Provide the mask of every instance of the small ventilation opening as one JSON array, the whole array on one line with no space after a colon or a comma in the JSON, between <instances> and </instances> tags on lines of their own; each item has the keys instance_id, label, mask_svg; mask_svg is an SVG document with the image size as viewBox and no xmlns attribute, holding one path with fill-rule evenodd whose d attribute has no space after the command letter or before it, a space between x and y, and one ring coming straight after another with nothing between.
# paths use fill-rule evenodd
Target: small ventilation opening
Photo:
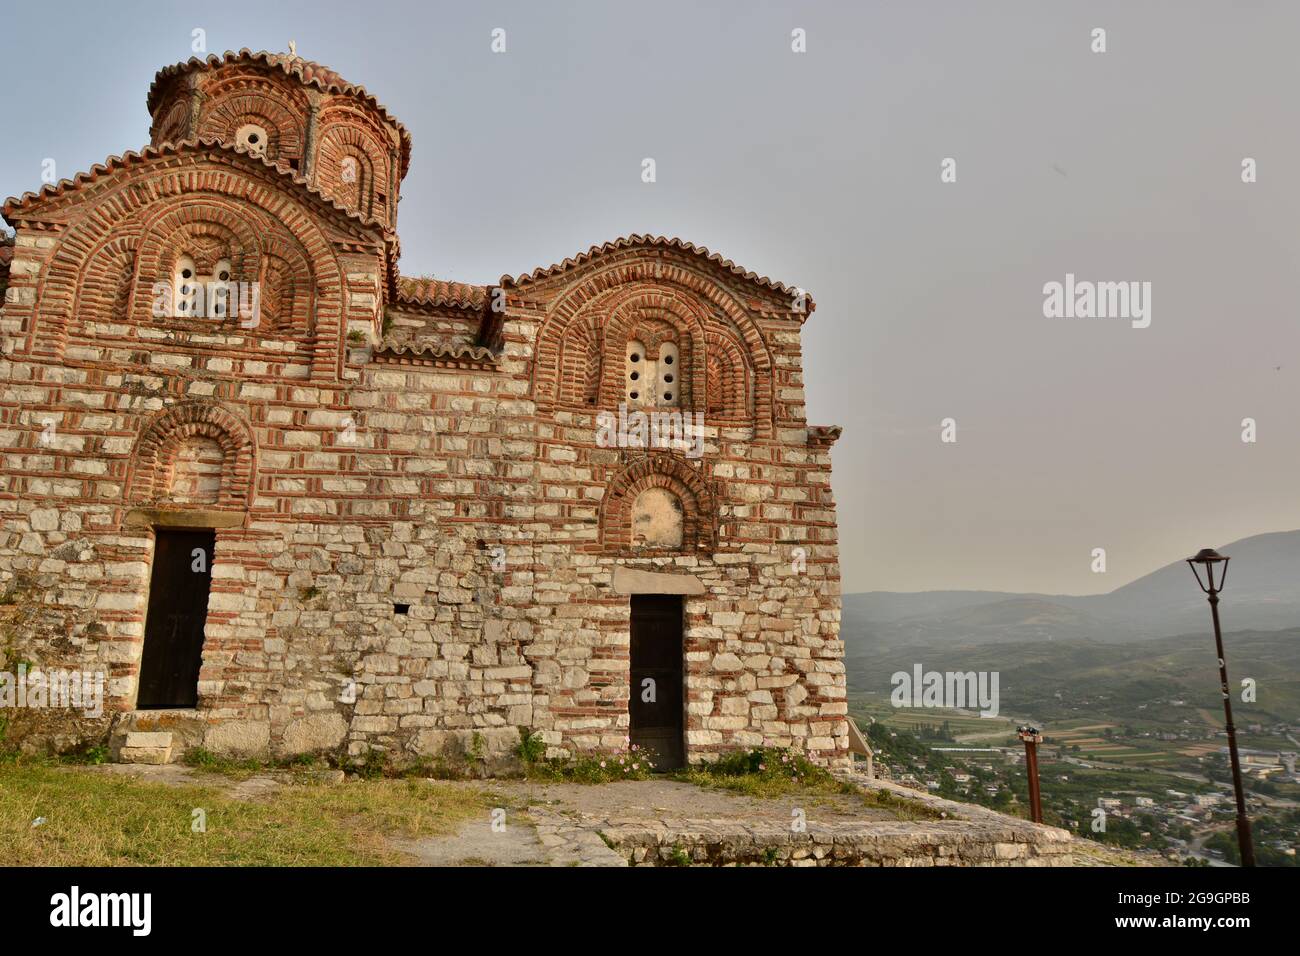
<instances>
[{"instance_id":1,"label":"small ventilation opening","mask_svg":"<svg viewBox=\"0 0 1300 956\"><path fill-rule=\"evenodd\" d=\"M395 603L393 606L395 615L409 615L410 605L406 603Z\"/></svg>"}]
</instances>

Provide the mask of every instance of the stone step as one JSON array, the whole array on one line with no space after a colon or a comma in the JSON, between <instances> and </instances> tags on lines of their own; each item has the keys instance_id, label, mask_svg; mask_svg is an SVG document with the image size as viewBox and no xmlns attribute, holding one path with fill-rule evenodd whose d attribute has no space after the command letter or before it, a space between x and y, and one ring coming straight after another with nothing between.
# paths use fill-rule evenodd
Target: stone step
<instances>
[{"instance_id":1,"label":"stone step","mask_svg":"<svg viewBox=\"0 0 1300 956\"><path fill-rule=\"evenodd\" d=\"M169 732L143 732L135 731L126 733L125 741L119 752L118 759L120 763L153 764L164 764L172 762L173 748L173 735Z\"/></svg>"}]
</instances>

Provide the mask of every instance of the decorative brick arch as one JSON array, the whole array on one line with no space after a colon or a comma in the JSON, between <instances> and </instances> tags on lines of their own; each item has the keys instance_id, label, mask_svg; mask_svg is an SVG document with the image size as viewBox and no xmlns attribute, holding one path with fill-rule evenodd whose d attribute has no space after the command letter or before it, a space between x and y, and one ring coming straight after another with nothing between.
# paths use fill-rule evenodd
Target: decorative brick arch
<instances>
[{"instance_id":1,"label":"decorative brick arch","mask_svg":"<svg viewBox=\"0 0 1300 956\"><path fill-rule=\"evenodd\" d=\"M741 424L753 419L753 372L743 348L731 330L717 322L710 322L705 335L708 367L705 378L707 392L697 404L704 410L706 422L717 422L725 424Z\"/></svg>"},{"instance_id":2,"label":"decorative brick arch","mask_svg":"<svg viewBox=\"0 0 1300 956\"><path fill-rule=\"evenodd\" d=\"M116 234L107 235L89 255L79 277L73 313L79 326L94 320L121 321L128 314L132 293L136 286L137 260L139 238L135 230L125 230Z\"/></svg>"},{"instance_id":3,"label":"decorative brick arch","mask_svg":"<svg viewBox=\"0 0 1300 956\"><path fill-rule=\"evenodd\" d=\"M294 316L289 324L295 332L311 318L314 348L311 375L316 380L336 380L342 353L343 275L332 236L319 213L320 196L294 195L307 187L292 184L262 161L205 140L122 160L119 165L95 174L99 188L87 201L76 222L61 234L36 286L36 304L17 351L60 358L81 306L103 313L106 303L78 300L97 253L122 236L139 235L130 315L142 323L152 323L150 284L170 278L167 224L181 224L215 216L238 237L247 257L237 278L259 278L251 264L260 263L261 251L278 256L300 272L298 277L311 296L294 294ZM346 214L330 206L336 228Z\"/></svg>"},{"instance_id":4,"label":"decorative brick arch","mask_svg":"<svg viewBox=\"0 0 1300 956\"><path fill-rule=\"evenodd\" d=\"M562 405L594 407L598 401L602 363L601 348L601 331L597 323L589 320L576 320L570 324L559 347L557 366L558 403Z\"/></svg>"},{"instance_id":5,"label":"decorative brick arch","mask_svg":"<svg viewBox=\"0 0 1300 956\"><path fill-rule=\"evenodd\" d=\"M345 198L349 191L339 177L339 170L343 159L350 156L356 159L362 168L362 192L360 205L355 211L386 221L388 195L392 190L385 134L363 115L351 108L333 107L322 111L320 121L321 134L312 168L315 185L325 194L353 209L353 204Z\"/></svg>"},{"instance_id":6,"label":"decorative brick arch","mask_svg":"<svg viewBox=\"0 0 1300 956\"><path fill-rule=\"evenodd\" d=\"M605 322L603 368L599 391L599 400L603 408L615 408L624 400L623 363L625 344L630 339L640 339L653 352L657 352L657 335L643 331L643 327L662 323L672 328L681 351L682 380L677 383L681 398L678 407L703 411L701 399L706 368L705 363L704 312L697 300L681 294L681 290L639 282L599 300L599 311L608 317Z\"/></svg>"},{"instance_id":7,"label":"decorative brick arch","mask_svg":"<svg viewBox=\"0 0 1300 956\"><path fill-rule=\"evenodd\" d=\"M773 385L773 362L764 336L753 316L714 278L678 261L638 250L627 260L615 256L600 267L589 267L552 306L539 334L533 373L533 391L540 409L551 408L558 400L563 345L574 321L581 320L601 326L612 314L606 307L620 291L631 298L649 289L677 303L694 322L706 323L715 332L724 327L741 351L748 385L742 410L747 424L752 424L757 438L770 438L774 432L775 409ZM705 401L708 345L702 331L692 357L692 406L703 410ZM618 391L607 392L605 382L610 377L610 362L606 360L600 396L604 403L616 398ZM623 347L606 334L602 353L606 359ZM621 352L614 367L622 368ZM617 374L613 380L622 385Z\"/></svg>"},{"instance_id":8,"label":"decorative brick arch","mask_svg":"<svg viewBox=\"0 0 1300 956\"><path fill-rule=\"evenodd\" d=\"M654 454L633 461L610 481L601 500L599 523L599 550L605 553L645 556L666 553L688 553L712 550L716 544L717 510L715 497L706 480L681 458L670 454ZM681 504L683 515L682 545L680 549L633 548L632 535L632 506L640 493L651 488L661 488L673 494Z\"/></svg>"},{"instance_id":9,"label":"decorative brick arch","mask_svg":"<svg viewBox=\"0 0 1300 956\"><path fill-rule=\"evenodd\" d=\"M217 195L200 195L158 204L143 212L138 220L143 234L138 255L138 275L147 280L132 298L131 319L141 326L193 321L197 324L207 320L186 320L173 317L159 318L153 315L152 281L169 281L175 270L177 258L183 253L194 253L196 244L221 250L211 255L230 260L232 279L238 282L257 279L259 268L259 217ZM205 271L203 262L199 262L200 273Z\"/></svg>"},{"instance_id":10,"label":"decorative brick arch","mask_svg":"<svg viewBox=\"0 0 1300 956\"><path fill-rule=\"evenodd\" d=\"M266 155L271 161L288 165L294 160L301 162L304 154L307 101L301 89L294 89L290 83L275 83L259 77L235 76L204 84L204 98L198 131L200 136L213 137L234 144L236 131L245 124L254 123L266 129L271 140L266 146Z\"/></svg>"},{"instance_id":11,"label":"decorative brick arch","mask_svg":"<svg viewBox=\"0 0 1300 956\"><path fill-rule=\"evenodd\" d=\"M200 402L186 402L163 410L145 426L136 442L128 472L125 498L128 503L136 506L166 504L177 453L188 439L199 438L215 441L222 451L221 483L215 503L210 506L215 509L244 511L249 507L255 484L256 444L252 431L237 415L218 405Z\"/></svg>"},{"instance_id":12,"label":"decorative brick arch","mask_svg":"<svg viewBox=\"0 0 1300 956\"><path fill-rule=\"evenodd\" d=\"M204 196L155 207L142 219L145 235L139 252L140 275L166 278L173 274L176 258L196 235L224 244L224 256L230 260L232 281L261 282L265 316L256 333L269 335L310 332L312 325L312 297L315 269L299 239L261 210L233 204L218 196ZM135 296L131 315L140 326L161 321L151 315L151 299L147 287ZM273 296L277 302L292 303L281 310L270 307ZM174 317L163 320L173 325L180 321ZM196 323L201 326L212 321L203 318Z\"/></svg>"},{"instance_id":13,"label":"decorative brick arch","mask_svg":"<svg viewBox=\"0 0 1300 956\"><path fill-rule=\"evenodd\" d=\"M152 139L154 145L166 142L177 142L187 138L190 116L190 107L188 101L184 98L178 98L167 107L165 113L160 109L160 118L157 123Z\"/></svg>"}]
</instances>

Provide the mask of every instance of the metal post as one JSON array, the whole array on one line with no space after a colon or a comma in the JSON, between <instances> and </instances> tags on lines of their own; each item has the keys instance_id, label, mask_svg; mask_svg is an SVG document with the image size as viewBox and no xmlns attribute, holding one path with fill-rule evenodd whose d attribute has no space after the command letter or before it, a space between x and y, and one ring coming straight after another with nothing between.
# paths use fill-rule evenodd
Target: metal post
<instances>
[{"instance_id":1,"label":"metal post","mask_svg":"<svg viewBox=\"0 0 1300 956\"><path fill-rule=\"evenodd\" d=\"M1042 736L1035 727L1026 726L1018 728L1018 735L1025 745L1026 757L1026 768L1028 783L1031 814L1032 821L1036 823L1043 823L1043 818L1039 782L1037 756L1036 748L1038 743L1042 741Z\"/></svg>"},{"instance_id":2,"label":"metal post","mask_svg":"<svg viewBox=\"0 0 1300 956\"><path fill-rule=\"evenodd\" d=\"M1246 810L1245 799L1230 700L1230 695L1218 608L1218 589L1210 589L1208 598L1212 611L1227 733L1237 812L1236 825L1242 867L1255 867L1252 836Z\"/></svg>"}]
</instances>

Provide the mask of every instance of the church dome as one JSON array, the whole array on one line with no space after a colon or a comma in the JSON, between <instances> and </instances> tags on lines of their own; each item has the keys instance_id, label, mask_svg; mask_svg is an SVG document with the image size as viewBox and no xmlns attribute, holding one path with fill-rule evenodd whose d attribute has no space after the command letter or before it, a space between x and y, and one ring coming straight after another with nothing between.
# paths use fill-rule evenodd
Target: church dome
<instances>
[{"instance_id":1,"label":"church dome","mask_svg":"<svg viewBox=\"0 0 1300 956\"><path fill-rule=\"evenodd\" d=\"M395 229L399 186L410 163L411 134L372 94L325 66L290 53L253 52L245 50L189 60L158 71L146 102L152 117L151 142L155 145L208 136L264 157L352 210Z\"/></svg>"}]
</instances>

